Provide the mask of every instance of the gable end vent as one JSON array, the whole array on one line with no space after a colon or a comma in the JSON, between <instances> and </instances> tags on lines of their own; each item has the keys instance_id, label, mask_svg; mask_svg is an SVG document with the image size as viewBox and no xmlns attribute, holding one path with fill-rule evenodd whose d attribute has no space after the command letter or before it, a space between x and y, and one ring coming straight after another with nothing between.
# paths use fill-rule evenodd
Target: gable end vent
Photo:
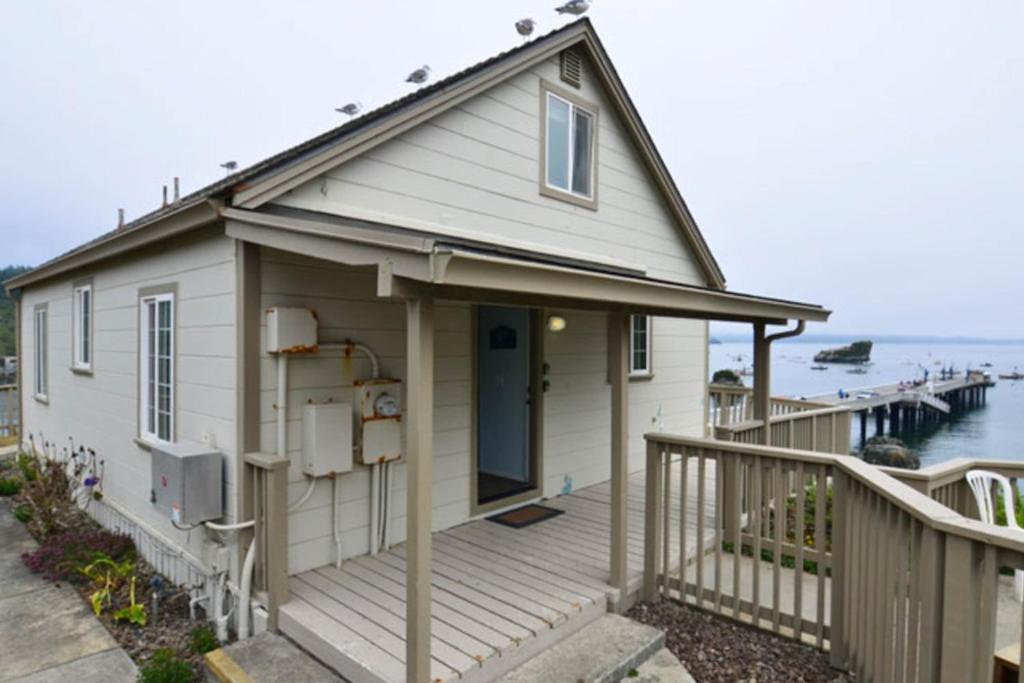
<instances>
[{"instance_id":1,"label":"gable end vent","mask_svg":"<svg viewBox=\"0 0 1024 683\"><path fill-rule=\"evenodd\" d=\"M560 52L560 74L561 80L577 88L581 88L582 78L582 57L578 51L573 49L568 49Z\"/></svg>"}]
</instances>

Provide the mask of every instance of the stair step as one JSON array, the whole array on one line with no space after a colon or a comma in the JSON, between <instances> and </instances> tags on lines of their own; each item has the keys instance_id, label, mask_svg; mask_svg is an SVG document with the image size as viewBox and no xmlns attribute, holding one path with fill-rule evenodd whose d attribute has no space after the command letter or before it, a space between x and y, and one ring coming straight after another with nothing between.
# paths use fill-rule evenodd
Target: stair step
<instances>
[{"instance_id":1,"label":"stair step","mask_svg":"<svg viewBox=\"0 0 1024 683\"><path fill-rule=\"evenodd\" d=\"M618 683L632 671L639 668L664 647L665 637L662 631L615 614L605 614L565 639L499 679L497 683L531 683L537 681L571 681L575 683ZM651 680L674 680L652 678Z\"/></svg>"},{"instance_id":2,"label":"stair step","mask_svg":"<svg viewBox=\"0 0 1024 683\"><path fill-rule=\"evenodd\" d=\"M268 632L208 653L204 659L207 683L343 683L341 679L285 638Z\"/></svg>"}]
</instances>

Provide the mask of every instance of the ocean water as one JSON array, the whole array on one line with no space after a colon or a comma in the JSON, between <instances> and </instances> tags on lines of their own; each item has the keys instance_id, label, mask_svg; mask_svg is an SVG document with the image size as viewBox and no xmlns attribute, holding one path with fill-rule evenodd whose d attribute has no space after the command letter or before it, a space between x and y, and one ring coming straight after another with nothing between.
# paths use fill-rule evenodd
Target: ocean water
<instances>
[{"instance_id":1,"label":"ocean water","mask_svg":"<svg viewBox=\"0 0 1024 683\"><path fill-rule=\"evenodd\" d=\"M1024 460L1024 381L999 380L996 375L1019 369L1024 372L1024 346L1007 344L947 344L875 343L872 353L872 362L865 375L847 374L848 366L832 365L825 371L810 370L815 352L837 345L826 342L781 341L772 345L772 395L796 397L837 392L840 388L853 394L860 388L921 378L926 367L933 374L946 365L962 371L967 367L986 370L992 374L997 384L988 390L987 403L922 430L905 440L920 455L923 466L959 457L967 457ZM726 342L710 346L710 368L712 372L724 368L736 369L752 366L752 343ZM853 445L859 443L859 421L855 419ZM868 436L872 436L874 421L869 418ZM750 386L753 378L744 376L744 382ZM981 363L992 363L992 368L981 368Z\"/></svg>"}]
</instances>

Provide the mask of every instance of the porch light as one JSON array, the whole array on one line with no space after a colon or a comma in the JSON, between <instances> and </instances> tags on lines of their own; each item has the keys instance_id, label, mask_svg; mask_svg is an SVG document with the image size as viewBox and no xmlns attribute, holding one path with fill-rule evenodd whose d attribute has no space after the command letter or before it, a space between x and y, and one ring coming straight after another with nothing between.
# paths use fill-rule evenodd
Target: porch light
<instances>
[{"instance_id":1,"label":"porch light","mask_svg":"<svg viewBox=\"0 0 1024 683\"><path fill-rule=\"evenodd\" d=\"M550 332L559 332L565 329L566 325L566 321L564 317L556 315L550 315L547 319L547 327Z\"/></svg>"}]
</instances>

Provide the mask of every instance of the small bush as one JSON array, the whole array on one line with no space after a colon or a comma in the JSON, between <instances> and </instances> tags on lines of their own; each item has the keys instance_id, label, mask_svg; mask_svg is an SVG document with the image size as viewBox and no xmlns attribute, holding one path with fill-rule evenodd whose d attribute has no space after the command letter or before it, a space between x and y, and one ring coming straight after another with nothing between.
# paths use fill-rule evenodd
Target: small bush
<instances>
[{"instance_id":1,"label":"small bush","mask_svg":"<svg viewBox=\"0 0 1024 683\"><path fill-rule=\"evenodd\" d=\"M24 464L19 460L25 482L24 495L26 502L33 508L33 515L31 529L37 536L48 536L67 528L77 509L71 502L71 486L64 465L54 459L42 463L28 456Z\"/></svg>"},{"instance_id":2,"label":"small bush","mask_svg":"<svg viewBox=\"0 0 1024 683\"><path fill-rule=\"evenodd\" d=\"M21 482L13 478L0 477L0 497L9 497L18 494L21 490Z\"/></svg>"},{"instance_id":3,"label":"small bush","mask_svg":"<svg viewBox=\"0 0 1024 683\"><path fill-rule=\"evenodd\" d=\"M27 453L22 452L17 455L17 465L20 470L25 481L31 482L35 480L38 468L38 464L37 460Z\"/></svg>"},{"instance_id":4,"label":"small bush","mask_svg":"<svg viewBox=\"0 0 1024 683\"><path fill-rule=\"evenodd\" d=\"M138 683L191 683L194 677L192 668L172 649L158 649L149 660L139 670Z\"/></svg>"},{"instance_id":5,"label":"small bush","mask_svg":"<svg viewBox=\"0 0 1024 683\"><path fill-rule=\"evenodd\" d=\"M29 522L32 518L32 510L30 506L26 504L21 504L14 508L13 513L16 519L23 523Z\"/></svg>"},{"instance_id":6,"label":"small bush","mask_svg":"<svg viewBox=\"0 0 1024 683\"><path fill-rule=\"evenodd\" d=\"M45 538L35 552L23 554L22 558L26 566L34 573L40 574L52 581L83 582L89 580L82 572L87 566L101 558L109 558L116 562L134 561L136 556L133 542L129 537L101 529L84 533L76 532L66 532Z\"/></svg>"},{"instance_id":7,"label":"small bush","mask_svg":"<svg viewBox=\"0 0 1024 683\"><path fill-rule=\"evenodd\" d=\"M194 628L191 633L191 645L193 650L199 654L205 654L219 648L220 644L213 629L205 625Z\"/></svg>"}]
</instances>

